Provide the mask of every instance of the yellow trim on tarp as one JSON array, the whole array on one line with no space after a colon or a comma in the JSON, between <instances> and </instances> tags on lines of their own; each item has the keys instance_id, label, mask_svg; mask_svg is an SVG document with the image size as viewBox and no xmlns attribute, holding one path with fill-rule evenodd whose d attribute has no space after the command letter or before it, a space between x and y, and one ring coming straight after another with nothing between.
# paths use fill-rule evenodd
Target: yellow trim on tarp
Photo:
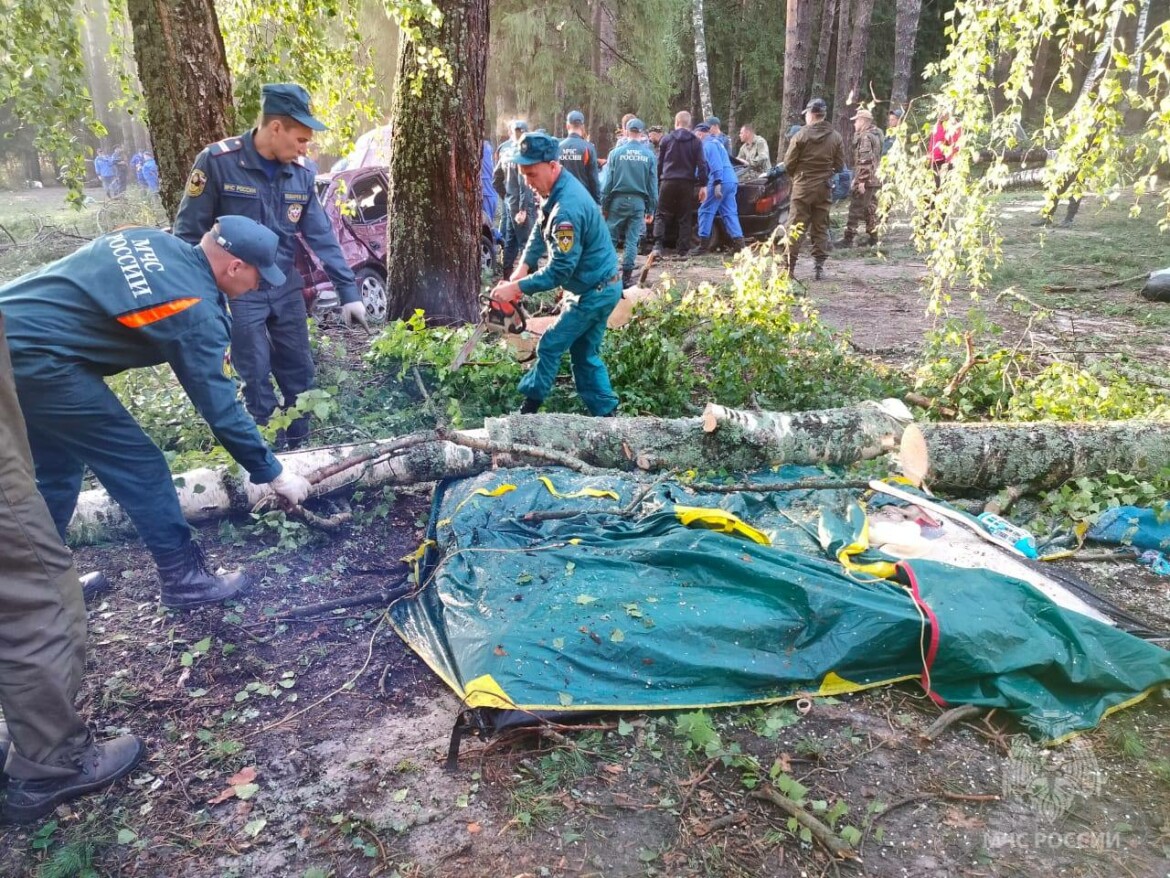
<instances>
[{"instance_id":1,"label":"yellow trim on tarp","mask_svg":"<svg viewBox=\"0 0 1170 878\"><path fill-rule=\"evenodd\" d=\"M516 706L490 674L486 674L467 682L464 702L468 707L481 708L511 709Z\"/></svg>"},{"instance_id":2,"label":"yellow trim on tarp","mask_svg":"<svg viewBox=\"0 0 1170 878\"><path fill-rule=\"evenodd\" d=\"M420 576L421 574L420 565L425 556L428 549L437 545L435 541L427 539L422 541L415 551L404 556L398 559L410 566L412 573L412 579L416 584L420 584Z\"/></svg>"},{"instance_id":3,"label":"yellow trim on tarp","mask_svg":"<svg viewBox=\"0 0 1170 878\"><path fill-rule=\"evenodd\" d=\"M1133 706L1143 701L1156 690L1161 688L1161 683L1135 696L1105 710L1101 715L1096 726L1086 729L1071 731L1059 737L1041 742L1042 746L1058 746L1087 732L1094 731L1106 718L1115 713Z\"/></svg>"},{"instance_id":4,"label":"yellow trim on tarp","mask_svg":"<svg viewBox=\"0 0 1170 878\"><path fill-rule=\"evenodd\" d=\"M452 517L441 519L436 524L436 529L450 525L454 516L469 502L476 496L482 496L490 498L498 497L517 489L513 484L504 483L492 489L478 488L473 491L458 504L452 513Z\"/></svg>"},{"instance_id":5,"label":"yellow trim on tarp","mask_svg":"<svg viewBox=\"0 0 1170 878\"><path fill-rule=\"evenodd\" d=\"M852 504L848 507L847 522L855 527L857 535L853 541L841 547L836 554L837 561L849 571L863 573L882 579L892 579L896 572L896 566L893 562L877 561L860 563L853 560L853 556L862 554L870 548L868 529L868 517L863 507L859 504ZM825 530L823 517L818 526L821 544L827 550L836 536ZM860 527L856 529L856 516L861 515Z\"/></svg>"},{"instance_id":6,"label":"yellow trim on tarp","mask_svg":"<svg viewBox=\"0 0 1170 878\"><path fill-rule=\"evenodd\" d=\"M673 510L680 522L687 527L698 525L715 531L743 537L762 545L771 546L771 540L767 535L748 524L735 515L719 508L707 508L676 505Z\"/></svg>"},{"instance_id":7,"label":"yellow trim on tarp","mask_svg":"<svg viewBox=\"0 0 1170 878\"><path fill-rule=\"evenodd\" d=\"M831 696L856 691L860 688L859 684L849 681L834 672L830 671L824 677L817 692L817 696Z\"/></svg>"},{"instance_id":8,"label":"yellow trim on tarp","mask_svg":"<svg viewBox=\"0 0 1170 878\"><path fill-rule=\"evenodd\" d=\"M539 480L546 488L552 496L561 499L569 499L585 497L594 498L609 498L616 502L621 500L619 494L612 490L592 488L585 488L575 492L567 494L559 492L548 477L540 476Z\"/></svg>"}]
</instances>

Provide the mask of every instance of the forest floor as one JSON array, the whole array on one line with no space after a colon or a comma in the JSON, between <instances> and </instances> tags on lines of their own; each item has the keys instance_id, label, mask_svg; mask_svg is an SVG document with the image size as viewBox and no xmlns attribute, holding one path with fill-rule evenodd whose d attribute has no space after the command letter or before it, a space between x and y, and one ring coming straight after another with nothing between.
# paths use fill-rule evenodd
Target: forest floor
<instances>
[{"instance_id":1,"label":"forest floor","mask_svg":"<svg viewBox=\"0 0 1170 878\"><path fill-rule=\"evenodd\" d=\"M137 771L109 791L63 806L50 821L28 828L0 827L0 875L251 876L823 876L1170 876L1170 707L1161 693L1111 718L1053 756L1053 784L1081 783L1052 815L1012 784L1011 728L992 718L960 721L931 743L922 736L941 711L912 684L810 701L804 713L787 706L716 711L710 716L723 741L797 779L844 826L857 828L859 861L832 861L818 844L801 841L775 806L753 797L736 768L694 753L674 714L604 716L566 737L525 735L464 743L456 772L442 767L459 702L385 625L380 610L356 608L298 620L286 615L295 606L376 590L403 569L399 560L420 545L429 512L428 493L404 491L383 510L368 508L363 526L294 550L274 551L232 525L204 529L202 541L217 565L247 565L258 583L240 602L178 615L159 611L153 565L138 541L77 549L78 569L104 571L115 586L91 605L87 668L79 703L101 737L131 730L147 740L148 755ZM1035 197L1004 200L1008 244L992 290L1013 287L1020 297L989 296L972 308L1003 329L1005 344L1035 345L1079 359L1120 358L1151 372L1166 361L1170 307L1137 299L1135 277L1170 261L1153 217L1129 218L1126 206L1088 200L1074 228L1042 231L1030 227L1039 205ZM922 350L930 326L918 289L923 268L896 227L885 248L834 253L825 281L805 284L824 321L851 336L854 347L893 366L903 366ZM1076 566L1102 593L1158 628L1170 628L1170 581L1127 562ZM719 258L690 263L666 263L663 268L687 283L720 276Z\"/></svg>"}]
</instances>

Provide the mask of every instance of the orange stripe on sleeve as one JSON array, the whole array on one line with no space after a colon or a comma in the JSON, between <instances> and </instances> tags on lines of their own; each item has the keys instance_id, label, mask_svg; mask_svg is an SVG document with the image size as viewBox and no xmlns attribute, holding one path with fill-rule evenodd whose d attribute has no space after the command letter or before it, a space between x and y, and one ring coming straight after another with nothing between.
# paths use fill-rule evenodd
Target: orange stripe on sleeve
<instances>
[{"instance_id":1,"label":"orange stripe on sleeve","mask_svg":"<svg viewBox=\"0 0 1170 878\"><path fill-rule=\"evenodd\" d=\"M118 322L130 328L139 328L149 325L186 310L202 301L200 298L184 298L174 300L155 306L121 315L117 317Z\"/></svg>"}]
</instances>

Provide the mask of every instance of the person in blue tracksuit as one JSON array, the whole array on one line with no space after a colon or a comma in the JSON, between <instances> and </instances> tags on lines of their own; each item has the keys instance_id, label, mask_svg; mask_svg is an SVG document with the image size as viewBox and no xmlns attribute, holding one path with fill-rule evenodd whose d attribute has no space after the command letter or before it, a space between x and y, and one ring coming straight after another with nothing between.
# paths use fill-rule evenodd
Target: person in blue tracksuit
<instances>
[{"instance_id":1,"label":"person in blue tracksuit","mask_svg":"<svg viewBox=\"0 0 1170 878\"><path fill-rule=\"evenodd\" d=\"M159 190L159 172L157 163L151 151L145 151L141 172L143 184L148 191L153 194L157 194Z\"/></svg>"},{"instance_id":2,"label":"person in blue tracksuit","mask_svg":"<svg viewBox=\"0 0 1170 878\"><path fill-rule=\"evenodd\" d=\"M116 177L116 172L113 159L110 155L99 149L95 154L94 165L95 172L99 179L107 197L111 197L114 193Z\"/></svg>"},{"instance_id":3,"label":"person in blue tracksuit","mask_svg":"<svg viewBox=\"0 0 1170 878\"><path fill-rule=\"evenodd\" d=\"M527 121L516 118L510 125L511 137L498 145L496 152L496 164L493 175L493 184L504 203L501 231L503 242L503 272L506 277L512 273L518 255L524 251L531 233L536 210L533 192L527 185L515 161L520 140L528 130Z\"/></svg>"},{"instance_id":4,"label":"person in blue tracksuit","mask_svg":"<svg viewBox=\"0 0 1170 878\"><path fill-rule=\"evenodd\" d=\"M277 263L286 279L278 286L264 282L257 291L232 301L232 363L243 380L246 406L258 425L266 425L278 405L270 376L274 376L283 396L283 408L293 407L299 394L312 388L315 378L301 278L294 265L295 241L299 234L319 258L342 303L342 318L346 324L368 327L367 316L351 270L341 250L331 224L315 195L315 166L305 158L313 133L326 127L311 115L308 94L299 84L281 83L262 86L262 112L258 125L248 133L212 144L197 155L174 224L174 233L191 244L197 243L221 213L245 215L275 232L279 239ZM310 419L305 415L290 424L284 437L289 449L301 445L309 433Z\"/></svg>"},{"instance_id":5,"label":"person in blue tracksuit","mask_svg":"<svg viewBox=\"0 0 1170 878\"><path fill-rule=\"evenodd\" d=\"M600 353L608 317L622 296L616 253L599 207L582 184L559 164L560 143L546 134L532 133L521 138L515 160L528 184L543 198L536 225L521 262L510 277L492 290L492 299L502 302L519 302L524 295L562 287L565 292L560 319L539 339L536 363L520 382L519 389L525 398L520 413L538 412L551 389L564 353L570 353L574 382L584 405L593 416L613 416L619 403ZM544 266L537 270L541 257L548 257Z\"/></svg>"},{"instance_id":6,"label":"person in blue tracksuit","mask_svg":"<svg viewBox=\"0 0 1170 878\"><path fill-rule=\"evenodd\" d=\"M701 123L695 127L695 134L702 140L704 155L709 171L708 181L699 210L699 220L700 252L708 252L711 248L711 237L716 216L721 222L726 234L731 240L733 248L737 251L745 246L742 230L738 219L737 194L738 182L730 157L721 143L711 132L710 126L706 123Z\"/></svg>"},{"instance_id":7,"label":"person in blue tracksuit","mask_svg":"<svg viewBox=\"0 0 1170 878\"><path fill-rule=\"evenodd\" d=\"M86 466L130 518L159 567L163 605L180 608L231 598L248 584L243 571L217 576L209 571L180 508L166 460L102 380L128 369L167 364L219 441L257 484L265 483L294 506L306 498L310 487L306 479L282 469L237 399L235 383L224 374L223 362L231 331L227 303L249 293L263 281L277 288L284 280L278 261L278 237L247 217L220 216L196 247L158 229L131 227L99 238L71 255L0 287L0 313L4 314L17 390L35 465L37 484L62 539L78 498Z\"/></svg>"},{"instance_id":8,"label":"person in blue tracksuit","mask_svg":"<svg viewBox=\"0 0 1170 878\"><path fill-rule=\"evenodd\" d=\"M645 232L646 223L651 220L657 209L657 160L644 135L644 124L635 117L626 124L624 142L613 150L608 157L606 181L602 196L602 208L615 248L625 247L621 264L623 289L631 286L639 240Z\"/></svg>"}]
</instances>

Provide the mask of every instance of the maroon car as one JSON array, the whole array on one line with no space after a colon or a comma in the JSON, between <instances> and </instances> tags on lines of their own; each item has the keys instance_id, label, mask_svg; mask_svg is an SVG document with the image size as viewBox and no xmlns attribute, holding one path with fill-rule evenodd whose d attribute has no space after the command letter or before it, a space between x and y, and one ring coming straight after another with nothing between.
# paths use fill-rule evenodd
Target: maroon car
<instances>
[{"instance_id":1,"label":"maroon car","mask_svg":"<svg viewBox=\"0 0 1170 878\"><path fill-rule=\"evenodd\" d=\"M388 196L388 168L380 166L369 166L316 176L317 196L331 222L344 256L355 274L358 289L371 320L385 321L388 309L386 255ZM299 236L294 265L302 276L307 309L316 316L323 316L339 307L339 298L321 263ZM493 231L489 219L484 216L481 227L481 250L482 268L490 271L495 261L495 249Z\"/></svg>"},{"instance_id":2,"label":"maroon car","mask_svg":"<svg viewBox=\"0 0 1170 878\"><path fill-rule=\"evenodd\" d=\"M385 256L388 185L387 168L368 167L317 176L317 196L330 220L346 260L353 272L370 320L384 321L387 315L386 264ZM339 298L321 263L298 235L295 264L304 282L304 293L309 313L321 316L338 308Z\"/></svg>"}]
</instances>

